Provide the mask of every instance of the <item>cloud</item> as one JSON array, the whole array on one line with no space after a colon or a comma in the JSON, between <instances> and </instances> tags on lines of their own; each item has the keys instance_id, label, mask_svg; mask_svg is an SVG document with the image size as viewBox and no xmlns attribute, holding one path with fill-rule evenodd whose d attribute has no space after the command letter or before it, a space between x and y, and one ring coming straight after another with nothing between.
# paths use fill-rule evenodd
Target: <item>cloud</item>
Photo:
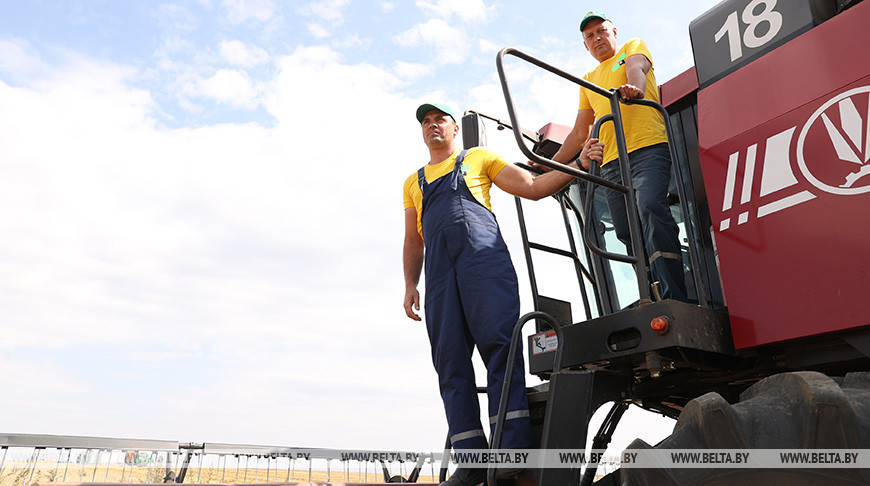
<instances>
[{"instance_id":1,"label":"cloud","mask_svg":"<svg viewBox=\"0 0 870 486\"><path fill-rule=\"evenodd\" d=\"M207 122L208 118L217 114L225 120L241 119L250 120L253 116L237 110L253 111L259 106L262 87L271 72L271 57L267 50L254 44L237 39L221 39L218 44L203 47L192 39L170 36L161 43L153 55L149 69L142 74L141 83L150 86L155 98L161 102L159 114L161 119L172 124L197 123Z\"/></svg>"},{"instance_id":2,"label":"cloud","mask_svg":"<svg viewBox=\"0 0 870 486\"><path fill-rule=\"evenodd\" d=\"M499 44L485 39L480 39L478 42L479 51L486 55L492 55L493 57L503 48Z\"/></svg>"},{"instance_id":3,"label":"cloud","mask_svg":"<svg viewBox=\"0 0 870 486\"><path fill-rule=\"evenodd\" d=\"M154 15L162 25L164 29L176 31L191 32L197 29L199 23L197 17L188 9L179 5L171 4L161 4L157 9Z\"/></svg>"},{"instance_id":4,"label":"cloud","mask_svg":"<svg viewBox=\"0 0 870 486\"><path fill-rule=\"evenodd\" d=\"M317 21L307 23L307 28L310 34L317 39L325 39L331 37L333 34L331 29L341 26L345 20L343 9L349 4L349 0L326 0L328 1L312 2L307 4L299 10L304 15L317 18Z\"/></svg>"},{"instance_id":5,"label":"cloud","mask_svg":"<svg viewBox=\"0 0 870 486\"><path fill-rule=\"evenodd\" d=\"M227 20L232 24L240 24L252 20L263 24L272 18L275 10L275 6L272 0L224 0L223 3L227 11Z\"/></svg>"},{"instance_id":6,"label":"cloud","mask_svg":"<svg viewBox=\"0 0 870 486\"><path fill-rule=\"evenodd\" d=\"M314 16L335 25L339 25L344 21L344 17L342 9L349 4L349 0L327 0L318 2L311 2L304 7L303 12L308 15Z\"/></svg>"},{"instance_id":7,"label":"cloud","mask_svg":"<svg viewBox=\"0 0 870 486\"><path fill-rule=\"evenodd\" d=\"M0 233L16 237L0 239L0 305L5 333L0 350L10 353L52 350L38 370L18 365L17 380L40 379L75 354L76 368L67 370L69 417L50 426L43 417L56 415L50 399L36 403L28 420L15 426L29 431L114 436L142 436L123 417L150 415L152 399L141 391L145 383L166 396L180 397L150 429L154 436L245 443L287 443L287 436L307 445L373 447L411 447L442 442L445 430L424 327L405 319L400 302L403 287L400 261L402 228L401 183L424 160L425 150L412 112L419 102L398 93L403 82L388 71L369 64L347 64L335 50L309 46L277 59L275 76L260 87L275 125L227 124L171 129L153 123L156 105L150 92L131 87L141 73L131 67L72 56L66 66L18 88L0 82L0 130L5 136L0 151L0 204L17 210L0 212ZM196 85L199 95L230 103L251 100L257 86L241 70L223 69ZM280 418L251 416L253 403L292 410ZM400 438L382 429L378 414L398 427L413 427L413 438ZM106 400L105 415L85 414L96 396ZM324 405L321 396L340 389L342 401ZM185 369L184 380L170 368L160 367L168 359ZM329 427L313 419L329 408ZM217 433L212 423L232 417ZM420 425L419 414L440 419ZM37 58L18 65L40 64ZM404 399L402 390L416 390Z\"/></svg>"},{"instance_id":8,"label":"cloud","mask_svg":"<svg viewBox=\"0 0 870 486\"><path fill-rule=\"evenodd\" d=\"M453 16L458 17L460 21L468 23L485 23L492 9L487 7L479 0L440 0L434 3L419 1L415 3L425 14L434 16L425 22L417 24L393 37L393 42L402 47L425 47L434 50L434 61L436 65L459 64L465 62L471 53L472 34L466 29L451 24Z\"/></svg>"},{"instance_id":9,"label":"cloud","mask_svg":"<svg viewBox=\"0 0 870 486\"><path fill-rule=\"evenodd\" d=\"M415 5L428 15L432 15L445 20L449 20L454 14L464 22L468 23L475 22L487 22L490 16L494 11L495 7L487 7L482 0L438 0L434 2L423 0L416 0Z\"/></svg>"},{"instance_id":10,"label":"cloud","mask_svg":"<svg viewBox=\"0 0 870 486\"><path fill-rule=\"evenodd\" d=\"M318 23L309 23L307 26L309 33L314 37L318 39L322 39L330 37L332 35L331 32Z\"/></svg>"},{"instance_id":11,"label":"cloud","mask_svg":"<svg viewBox=\"0 0 870 486\"><path fill-rule=\"evenodd\" d=\"M429 65L421 63L408 63L399 61L395 63L394 71L399 78L406 81L414 81L422 78L432 73L433 67Z\"/></svg>"},{"instance_id":12,"label":"cloud","mask_svg":"<svg viewBox=\"0 0 870 486\"><path fill-rule=\"evenodd\" d=\"M211 77L199 80L189 87L187 94L191 96L201 96L240 108L253 109L258 105L258 95L256 87L247 73L243 71L228 69L220 69Z\"/></svg>"},{"instance_id":13,"label":"cloud","mask_svg":"<svg viewBox=\"0 0 870 486\"><path fill-rule=\"evenodd\" d=\"M450 64L459 64L466 60L470 52L467 34L461 29L451 26L441 19L431 19L425 23L416 25L410 29L394 37L394 42L401 47L415 47L424 46L435 49L435 63L439 65Z\"/></svg>"},{"instance_id":14,"label":"cloud","mask_svg":"<svg viewBox=\"0 0 870 486\"><path fill-rule=\"evenodd\" d=\"M231 65L243 67L251 67L259 65L268 61L269 57L268 53L263 49L255 46L249 46L242 42L237 40L223 40L220 45L220 55L222 59Z\"/></svg>"},{"instance_id":15,"label":"cloud","mask_svg":"<svg viewBox=\"0 0 870 486\"><path fill-rule=\"evenodd\" d=\"M47 66L36 57L32 47L26 41L18 39L0 40L0 73L12 75L13 74L20 78L25 78L33 76L47 69Z\"/></svg>"}]
</instances>

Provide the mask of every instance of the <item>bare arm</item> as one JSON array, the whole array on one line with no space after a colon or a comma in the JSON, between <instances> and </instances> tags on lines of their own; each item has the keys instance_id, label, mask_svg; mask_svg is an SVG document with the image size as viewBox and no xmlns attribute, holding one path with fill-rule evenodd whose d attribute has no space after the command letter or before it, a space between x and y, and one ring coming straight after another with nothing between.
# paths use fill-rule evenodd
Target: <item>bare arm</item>
<instances>
[{"instance_id":1,"label":"bare arm","mask_svg":"<svg viewBox=\"0 0 870 486\"><path fill-rule=\"evenodd\" d=\"M573 127L560 148L553 157L552 160L562 163L566 163L579 152L580 152L589 137L595 117L592 109L583 109L579 111ZM580 162L584 169L588 170L589 166L589 159L581 154Z\"/></svg>"},{"instance_id":2,"label":"bare arm","mask_svg":"<svg viewBox=\"0 0 870 486\"><path fill-rule=\"evenodd\" d=\"M646 75L652 67L652 64L644 54L635 54L630 56L626 60L626 65L627 84L622 85L618 89L622 98L627 99L644 98L647 86L646 79Z\"/></svg>"},{"instance_id":3,"label":"bare arm","mask_svg":"<svg viewBox=\"0 0 870 486\"><path fill-rule=\"evenodd\" d=\"M420 298L417 287L423 267L424 243L417 229L417 212L415 208L405 208L405 234L403 250L403 263L405 286L404 307L407 317L420 322L421 318L416 312L420 310Z\"/></svg>"},{"instance_id":4,"label":"bare arm","mask_svg":"<svg viewBox=\"0 0 870 486\"><path fill-rule=\"evenodd\" d=\"M564 187L573 179L571 175L554 170L535 177L528 172L514 165L508 165L503 168L493 180L498 187L512 195L533 200L537 200L553 194ZM588 139L582 149L581 159L583 158L600 161L603 155L603 144L599 143L597 139ZM569 166L576 168L576 164L572 162Z\"/></svg>"}]
</instances>

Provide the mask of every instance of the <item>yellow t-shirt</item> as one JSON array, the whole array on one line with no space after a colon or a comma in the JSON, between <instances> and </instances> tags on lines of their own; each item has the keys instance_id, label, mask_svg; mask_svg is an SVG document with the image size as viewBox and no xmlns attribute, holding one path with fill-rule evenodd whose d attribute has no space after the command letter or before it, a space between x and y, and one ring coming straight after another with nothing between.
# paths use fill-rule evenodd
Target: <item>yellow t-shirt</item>
<instances>
[{"instance_id":1,"label":"yellow t-shirt","mask_svg":"<svg viewBox=\"0 0 870 486\"><path fill-rule=\"evenodd\" d=\"M493 180L504 167L509 164L503 157L485 148L476 147L468 150L462 163L461 169L464 173L466 183L472 195L483 205L488 209L492 210L490 203L490 189ZM417 214L417 228L422 238L422 226L421 222L422 208L422 194L419 184L417 172L416 171L406 179L404 186L404 209L415 207ZM439 178L452 172L459 152L456 152L447 159L437 164L426 164L424 171L427 183L431 183Z\"/></svg>"},{"instance_id":2,"label":"yellow t-shirt","mask_svg":"<svg viewBox=\"0 0 870 486\"><path fill-rule=\"evenodd\" d=\"M660 143L667 142L666 130L660 113L651 107L624 104L620 106L625 128L627 151L631 152L637 149ZM634 54L643 54L652 62L652 57L643 41L639 39L631 39L612 57L604 61L595 69L584 76L585 79L606 89L616 88L628 82L625 66L625 59ZM593 109L596 119L611 113L609 99L581 87L579 109ZM618 156L612 122L602 124L599 140L605 145L603 159L605 163L615 160ZM646 84L645 99L659 102L658 89L652 67L646 75Z\"/></svg>"}]
</instances>

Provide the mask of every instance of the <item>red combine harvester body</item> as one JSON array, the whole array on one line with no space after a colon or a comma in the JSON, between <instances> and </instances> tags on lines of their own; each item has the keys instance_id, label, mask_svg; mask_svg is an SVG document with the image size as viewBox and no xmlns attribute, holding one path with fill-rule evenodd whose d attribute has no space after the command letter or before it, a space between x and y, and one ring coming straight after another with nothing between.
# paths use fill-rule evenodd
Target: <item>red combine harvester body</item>
<instances>
[{"instance_id":1,"label":"red combine harvester body","mask_svg":"<svg viewBox=\"0 0 870 486\"><path fill-rule=\"evenodd\" d=\"M870 59L862 46L870 45L868 1L827 21L698 92L698 131L701 163L719 258L721 275L735 346L739 349L870 325L870 264L870 165Z\"/></svg>"},{"instance_id":2,"label":"red combine harvester body","mask_svg":"<svg viewBox=\"0 0 870 486\"><path fill-rule=\"evenodd\" d=\"M536 332L527 339L529 371L548 381L529 390L530 411L542 450L586 449L589 419L602 404L614 404L592 443L593 450L606 448L617 422L630 403L678 419L673 435L655 447L665 449L749 450L870 449L870 298L865 298L870 282L870 57L864 52L870 43L870 3L857 0L724 0L689 26L696 66L661 86L662 105L646 101L632 101L666 113L674 169L668 201L679 225L690 303L658 299L644 259L633 259L615 238L601 185L621 192L633 204L633 188L629 180L614 188L591 172L563 168L550 160L566 134L565 127L546 125L527 148L528 133L521 128L505 73L504 58L514 56L610 99L613 114L596 121L593 137L602 123L612 123L618 140L622 135L618 96L510 47L498 54L497 65L511 121L498 124L512 127L520 149L531 161L573 174L578 180L559 198L571 249L559 249L529 241L521 201L517 201L535 309L518 322L515 337L526 322L536 321ZM628 468L609 474L600 484L730 484L741 481L781 484L870 484L868 469L742 468L732 469L685 468L672 470ZM569 301L538 295L533 250L569 257L577 268L586 319L575 323ZM529 475L540 485L591 484L596 468L542 468ZM478 113L463 118L465 148L478 144ZM640 223L628 210L634 240L640 236ZM492 447L498 447L502 416L498 416ZM622 146L619 163L627 174L627 157ZM630 449L649 449L651 445L635 440Z\"/></svg>"}]
</instances>

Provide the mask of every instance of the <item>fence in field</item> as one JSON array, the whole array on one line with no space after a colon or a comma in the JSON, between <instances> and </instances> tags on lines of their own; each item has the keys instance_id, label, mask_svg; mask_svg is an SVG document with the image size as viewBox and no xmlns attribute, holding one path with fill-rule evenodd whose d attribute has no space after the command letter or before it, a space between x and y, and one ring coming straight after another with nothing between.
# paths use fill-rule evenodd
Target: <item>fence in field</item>
<instances>
[{"instance_id":1,"label":"fence in field","mask_svg":"<svg viewBox=\"0 0 870 486\"><path fill-rule=\"evenodd\" d=\"M399 476L408 482L437 482L440 467L434 455L400 451L382 452L205 443L182 443L171 441L23 434L0 434L0 486L13 486L55 482L122 483L180 483L215 484L232 483L237 484L311 482L331 482L376 483L396 482Z\"/></svg>"}]
</instances>

